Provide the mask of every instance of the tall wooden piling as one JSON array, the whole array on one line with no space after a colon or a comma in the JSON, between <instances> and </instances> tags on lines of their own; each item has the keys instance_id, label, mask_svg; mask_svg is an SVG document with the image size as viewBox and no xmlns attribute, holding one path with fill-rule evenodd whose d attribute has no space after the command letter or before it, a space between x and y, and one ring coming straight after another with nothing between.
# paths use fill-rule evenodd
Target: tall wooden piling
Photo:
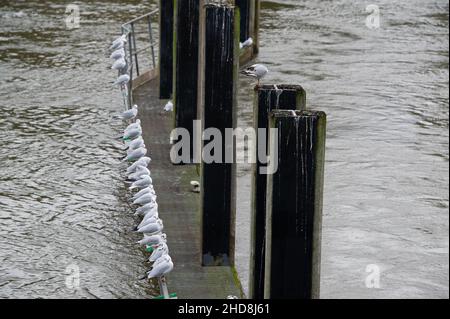
<instances>
[{"instance_id":1,"label":"tall wooden piling","mask_svg":"<svg viewBox=\"0 0 450 319\"><path fill-rule=\"evenodd\" d=\"M194 122L197 118L197 91L199 51L199 16L202 0L174 0L174 11L175 17L174 28L173 63L174 67L173 74L173 95L175 127L187 129L191 138L190 145L190 156L191 160L188 162L182 162L182 164L192 164L194 161L194 150L192 137L194 136Z\"/></svg>"},{"instance_id":2,"label":"tall wooden piling","mask_svg":"<svg viewBox=\"0 0 450 319\"><path fill-rule=\"evenodd\" d=\"M265 293L265 299L304 299L319 298L320 290L320 260L323 187L325 152L326 126L326 116L324 112L308 111L273 111L270 116L270 127L278 132L278 136L271 136L269 144L271 150L279 149L271 160L278 160L278 170L273 174L268 176L267 197L267 209Z\"/></svg>"},{"instance_id":3,"label":"tall wooden piling","mask_svg":"<svg viewBox=\"0 0 450 319\"><path fill-rule=\"evenodd\" d=\"M253 28L251 28L252 18L252 14L251 10L252 6L252 2L254 2L254 0L235 0L235 5L239 8L240 12L240 42L244 42L245 41L251 36L251 32Z\"/></svg>"},{"instance_id":4,"label":"tall wooden piling","mask_svg":"<svg viewBox=\"0 0 450 319\"><path fill-rule=\"evenodd\" d=\"M159 23L160 27L159 56L159 91L160 99L170 99L173 91L173 50L174 18L174 0L160 0L159 5L160 10Z\"/></svg>"},{"instance_id":5,"label":"tall wooden piling","mask_svg":"<svg viewBox=\"0 0 450 319\"><path fill-rule=\"evenodd\" d=\"M253 165L252 172L252 180L251 233L251 250L250 265L249 296L253 299L264 299L265 260L266 206L266 194L267 174L262 174L261 169L267 164L260 161L262 159L258 156L259 160ZM262 129L266 132L265 136L257 135L256 147L256 155L261 152L258 146L265 145L265 151L268 147L268 136L267 132L269 113L273 110L281 109L304 110L306 107L306 92L301 86L295 85L265 85L255 87L254 118L255 130ZM259 143L259 139L265 139L261 144Z\"/></svg>"},{"instance_id":6,"label":"tall wooden piling","mask_svg":"<svg viewBox=\"0 0 450 319\"><path fill-rule=\"evenodd\" d=\"M239 13L233 6L209 4L204 7L204 24L202 38L201 66L202 94L199 105L201 110L204 130L213 129L220 132L221 136L214 137L217 148L207 154L221 152L222 157L212 162L202 161L201 202L202 228L202 266L225 266L234 264L234 244L235 196L235 164L226 161L226 153L234 146L226 144L225 137L226 129L236 127L236 82L238 73L239 51ZM210 142L203 142L204 155L206 147Z\"/></svg>"}]
</instances>

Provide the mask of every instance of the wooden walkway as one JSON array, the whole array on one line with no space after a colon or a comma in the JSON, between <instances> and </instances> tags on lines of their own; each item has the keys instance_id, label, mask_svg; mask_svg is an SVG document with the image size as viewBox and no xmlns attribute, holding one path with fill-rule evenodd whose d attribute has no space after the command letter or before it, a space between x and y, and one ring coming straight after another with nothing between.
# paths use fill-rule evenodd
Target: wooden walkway
<instances>
[{"instance_id":1,"label":"wooden walkway","mask_svg":"<svg viewBox=\"0 0 450 319\"><path fill-rule=\"evenodd\" d=\"M200 181L196 166L174 166L170 160L170 133L172 129L173 113L166 113L163 109L166 102L158 99L158 79L154 79L134 89L133 94L134 102L139 105L139 117L142 123L144 139L153 162L149 165L158 201L160 218L164 221L165 231L168 237L168 244L175 267L172 273L168 275L168 285L170 293L177 293L179 299L223 299L230 295L242 297L240 284L234 271L229 267L201 267L201 240L200 194L192 193L190 182L193 180Z\"/></svg>"}]
</instances>

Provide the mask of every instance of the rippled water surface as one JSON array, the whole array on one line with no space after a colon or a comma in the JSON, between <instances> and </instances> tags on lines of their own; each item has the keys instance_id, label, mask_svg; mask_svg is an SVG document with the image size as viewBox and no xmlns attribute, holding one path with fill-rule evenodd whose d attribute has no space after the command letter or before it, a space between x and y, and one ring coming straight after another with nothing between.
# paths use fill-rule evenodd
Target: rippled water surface
<instances>
[{"instance_id":1,"label":"rippled water surface","mask_svg":"<svg viewBox=\"0 0 450 319\"><path fill-rule=\"evenodd\" d=\"M371 30L366 27L366 1L264 1L261 21L261 52L258 59L272 70L265 82L300 84L308 91L308 106L326 111L329 117L324 212L322 280L322 297L448 297L449 164L448 35L448 2L440 0L418 1L377 1L381 11L381 29ZM142 251L132 243L137 239L128 232L134 223L129 214L119 159L122 152L112 138L122 127L110 117L122 107L120 94L110 85L114 75L108 68L107 43L118 34L120 24L155 7L155 1L80 1L81 25L79 29L68 30L64 22L66 1L1 1L0 8L0 161L0 298L25 297L143 298L152 293L150 286L135 279L146 270ZM238 269L245 288L248 274L249 204L249 167L241 166L239 172L239 198L237 251ZM252 90L250 82L242 78L240 88L240 126L251 125ZM365 287L366 266L376 264L381 270L381 289L369 289ZM66 270L80 268L81 289L74 292L65 286Z\"/></svg>"}]
</instances>

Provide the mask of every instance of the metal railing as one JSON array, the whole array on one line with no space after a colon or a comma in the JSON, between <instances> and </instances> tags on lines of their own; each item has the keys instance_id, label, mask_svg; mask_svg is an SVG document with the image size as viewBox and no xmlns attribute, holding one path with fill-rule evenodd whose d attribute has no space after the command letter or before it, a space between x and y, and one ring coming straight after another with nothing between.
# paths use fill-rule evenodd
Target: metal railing
<instances>
[{"instance_id":1,"label":"metal railing","mask_svg":"<svg viewBox=\"0 0 450 319\"><path fill-rule=\"evenodd\" d=\"M157 69L156 60L156 52L155 48L158 44L153 33L152 19L153 21L159 12L159 8L146 14L142 15L124 23L121 27L122 35L127 35L127 47L125 47L127 68L119 74L128 74L130 77L127 87L127 108L131 108L133 102L132 95L133 81L134 77L140 76L143 70ZM144 38L148 44L138 49L136 35L143 33L145 34ZM150 51L151 65L142 65L143 58L142 54L147 52ZM136 30L137 26L142 24L146 24L145 31L140 33Z\"/></svg>"}]
</instances>

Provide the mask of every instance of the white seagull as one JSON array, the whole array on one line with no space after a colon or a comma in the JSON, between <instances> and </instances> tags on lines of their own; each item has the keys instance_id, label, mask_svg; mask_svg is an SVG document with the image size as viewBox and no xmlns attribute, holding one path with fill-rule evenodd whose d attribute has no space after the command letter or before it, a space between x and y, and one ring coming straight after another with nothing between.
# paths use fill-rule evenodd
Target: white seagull
<instances>
[{"instance_id":1,"label":"white seagull","mask_svg":"<svg viewBox=\"0 0 450 319\"><path fill-rule=\"evenodd\" d=\"M125 51L122 47L121 49L119 49L113 52L112 53L110 56L111 59L116 60L121 59L125 57Z\"/></svg>"},{"instance_id":2,"label":"white seagull","mask_svg":"<svg viewBox=\"0 0 450 319\"><path fill-rule=\"evenodd\" d=\"M128 188L131 190L138 188L141 189L148 187L153 184L152 180L150 176L144 175L142 178L132 183L132 185Z\"/></svg>"},{"instance_id":3,"label":"white seagull","mask_svg":"<svg viewBox=\"0 0 450 319\"><path fill-rule=\"evenodd\" d=\"M142 129L140 128L136 129L134 129L124 133L122 137L122 138L124 141L129 140L133 140L140 137L142 134Z\"/></svg>"},{"instance_id":4,"label":"white seagull","mask_svg":"<svg viewBox=\"0 0 450 319\"><path fill-rule=\"evenodd\" d=\"M151 158L149 157L143 157L141 158L135 162L127 168L127 173L129 174L135 172L138 167L141 166L147 167L151 161Z\"/></svg>"},{"instance_id":5,"label":"white seagull","mask_svg":"<svg viewBox=\"0 0 450 319\"><path fill-rule=\"evenodd\" d=\"M130 152L129 153L123 160L123 162L128 161L132 162L136 161L140 158L145 156L147 154L147 150L145 147L141 147L137 149Z\"/></svg>"},{"instance_id":6,"label":"white seagull","mask_svg":"<svg viewBox=\"0 0 450 319\"><path fill-rule=\"evenodd\" d=\"M253 40L251 37L242 43L240 43L240 49L241 49L251 46L253 44Z\"/></svg>"},{"instance_id":7,"label":"white seagull","mask_svg":"<svg viewBox=\"0 0 450 319\"><path fill-rule=\"evenodd\" d=\"M130 78L131 77L127 74L122 74L124 75L120 75L113 84L114 85L120 85L120 86L125 84L129 82Z\"/></svg>"},{"instance_id":8,"label":"white seagull","mask_svg":"<svg viewBox=\"0 0 450 319\"><path fill-rule=\"evenodd\" d=\"M145 205L150 203L155 202L156 198L156 195L154 195L151 193L147 193L147 194L142 196L135 200L132 204L135 205Z\"/></svg>"},{"instance_id":9,"label":"white seagull","mask_svg":"<svg viewBox=\"0 0 450 319\"><path fill-rule=\"evenodd\" d=\"M151 202L153 203L149 203L143 206L138 208L135 213L135 215L141 216L145 216L144 217L148 214L153 214L158 211L158 205L159 204Z\"/></svg>"},{"instance_id":10,"label":"white seagull","mask_svg":"<svg viewBox=\"0 0 450 319\"><path fill-rule=\"evenodd\" d=\"M159 219L154 223L146 224L146 225L138 229L137 232L151 235L155 235L159 233L163 230L163 223L161 219Z\"/></svg>"},{"instance_id":11,"label":"white seagull","mask_svg":"<svg viewBox=\"0 0 450 319\"><path fill-rule=\"evenodd\" d=\"M138 111L138 106L136 105L132 105L134 106L130 109L125 111L119 115L114 116L114 118L118 118L121 119L125 121L132 120L137 117ZM140 125L140 120L139 123ZM135 124L134 122L133 124ZM136 122L137 124L137 121Z\"/></svg>"},{"instance_id":12,"label":"white seagull","mask_svg":"<svg viewBox=\"0 0 450 319\"><path fill-rule=\"evenodd\" d=\"M269 71L267 67L261 64L254 64L241 72L241 74L245 75L246 76L256 78L258 81L258 87L260 84L260 80L266 76Z\"/></svg>"},{"instance_id":13,"label":"white seagull","mask_svg":"<svg viewBox=\"0 0 450 319\"><path fill-rule=\"evenodd\" d=\"M121 70L125 68L127 64L126 63L125 59L121 58L121 59L116 60L111 67L111 69L116 70Z\"/></svg>"},{"instance_id":14,"label":"white seagull","mask_svg":"<svg viewBox=\"0 0 450 319\"><path fill-rule=\"evenodd\" d=\"M159 235L146 236L141 240L137 242L140 245L148 245L152 246L154 245L158 245L162 242L166 242L167 241L167 237L165 233L163 233Z\"/></svg>"},{"instance_id":15,"label":"white seagull","mask_svg":"<svg viewBox=\"0 0 450 319\"><path fill-rule=\"evenodd\" d=\"M164 110L164 111L168 112L172 112L174 108L174 106L172 102L173 101L170 101L165 105Z\"/></svg>"},{"instance_id":16,"label":"white seagull","mask_svg":"<svg viewBox=\"0 0 450 319\"><path fill-rule=\"evenodd\" d=\"M155 195L155 192L152 186L150 186L141 190L133 196L132 200L134 201L135 200L148 193L151 193ZM151 206L150 208L152 208Z\"/></svg>"},{"instance_id":17,"label":"white seagull","mask_svg":"<svg viewBox=\"0 0 450 319\"><path fill-rule=\"evenodd\" d=\"M165 255L161 257L153 264L153 266L152 270L148 273L148 279L155 278L159 278L169 273L173 270L174 265L169 255Z\"/></svg>"},{"instance_id":18,"label":"white seagull","mask_svg":"<svg viewBox=\"0 0 450 319\"><path fill-rule=\"evenodd\" d=\"M160 258L165 255L168 255L169 253L169 249L166 243L164 243L164 242L160 244L157 249L153 251L153 252L149 258L149 262L153 263Z\"/></svg>"}]
</instances>

